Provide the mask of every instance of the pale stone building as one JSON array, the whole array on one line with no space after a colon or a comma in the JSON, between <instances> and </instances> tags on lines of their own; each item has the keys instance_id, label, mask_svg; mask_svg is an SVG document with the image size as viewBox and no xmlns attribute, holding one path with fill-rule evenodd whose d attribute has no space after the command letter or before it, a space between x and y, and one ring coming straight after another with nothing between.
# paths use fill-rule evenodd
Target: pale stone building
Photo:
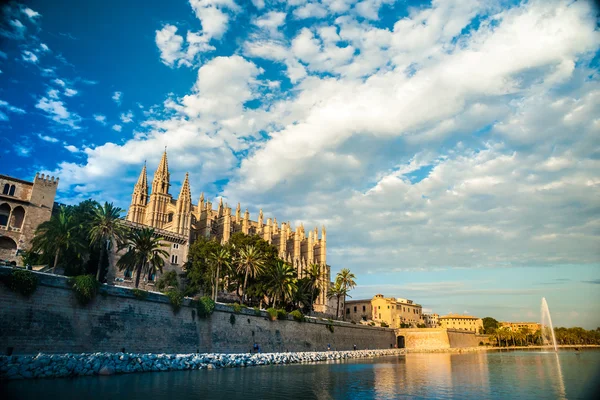
<instances>
[{"instance_id":1,"label":"pale stone building","mask_svg":"<svg viewBox=\"0 0 600 400\"><path fill-rule=\"evenodd\" d=\"M429 313L427 314L423 314L423 318L426 326L428 328L435 328L439 326L439 315L435 313Z\"/></svg>"},{"instance_id":2,"label":"pale stone building","mask_svg":"<svg viewBox=\"0 0 600 400\"><path fill-rule=\"evenodd\" d=\"M532 333L537 332L535 331L541 330L541 325L540 323L532 322L500 322L500 327L506 328L509 330L514 331L518 331L522 329L525 329Z\"/></svg>"},{"instance_id":3,"label":"pale stone building","mask_svg":"<svg viewBox=\"0 0 600 400\"><path fill-rule=\"evenodd\" d=\"M323 266L322 287L327 287L330 281L330 271L326 263L326 229L322 227L320 234L317 228L306 231L302 224L294 229L289 222L278 223L276 218L265 218L261 209L256 220L251 220L248 208L242 213L240 204L233 210L220 199L215 210L210 200L205 198L202 192L197 204L192 203L191 191L187 173L177 199L169 193L170 181L167 154L165 150L153 178L149 194L146 166L144 166L133 191L131 204L126 219L128 224L139 227L144 226L156 228L157 233L166 238L170 245L168 267L179 271L186 260L190 246L198 237L214 238L223 243L227 242L233 233L240 232L249 235L258 235L279 250L279 256L297 269L298 277L303 277L308 266L313 263ZM326 312L327 294L323 292L315 302L315 311ZM116 279L125 279L122 273ZM156 277L149 276L148 280Z\"/></svg>"},{"instance_id":4,"label":"pale stone building","mask_svg":"<svg viewBox=\"0 0 600 400\"><path fill-rule=\"evenodd\" d=\"M424 323L422 315L422 306L411 300L400 298L387 298L380 294L376 294L371 300L364 300L346 301L346 319L357 322L371 320L379 324L384 323L393 328L399 328L403 324L413 326Z\"/></svg>"},{"instance_id":5,"label":"pale stone building","mask_svg":"<svg viewBox=\"0 0 600 400\"><path fill-rule=\"evenodd\" d=\"M59 179L41 174L36 174L33 182L27 181L4 175L0 175L0 260L13 261L18 262L18 250L29 249L38 225L50 219Z\"/></svg>"},{"instance_id":6,"label":"pale stone building","mask_svg":"<svg viewBox=\"0 0 600 400\"><path fill-rule=\"evenodd\" d=\"M467 315L449 314L445 316L439 317L439 323L442 328L451 329L472 331L476 333L479 333L483 331L483 324L482 319L473 316Z\"/></svg>"}]
</instances>

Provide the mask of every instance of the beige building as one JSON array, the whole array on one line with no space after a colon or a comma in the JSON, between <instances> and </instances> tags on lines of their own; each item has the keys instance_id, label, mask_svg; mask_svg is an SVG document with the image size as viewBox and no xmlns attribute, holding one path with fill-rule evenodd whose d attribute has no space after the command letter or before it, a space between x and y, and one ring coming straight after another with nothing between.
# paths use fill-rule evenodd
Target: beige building
<instances>
[{"instance_id":1,"label":"beige building","mask_svg":"<svg viewBox=\"0 0 600 400\"><path fill-rule=\"evenodd\" d=\"M422 306L415 303L411 300L400 298L387 298L379 293L370 300L359 300L346 302L346 320L356 321L355 322L371 320L380 323L384 323L393 328L399 328L403 324L413 326L424 323L422 316Z\"/></svg>"},{"instance_id":2,"label":"beige building","mask_svg":"<svg viewBox=\"0 0 600 400\"><path fill-rule=\"evenodd\" d=\"M126 220L133 226L146 226L155 228L160 235L168 240L170 245L170 267L179 270L186 260L190 245L199 237L215 238L223 243L227 242L233 233L240 232L249 235L258 235L266 241L278 248L280 257L296 268L299 277L303 277L306 269L312 262L326 267L326 231L324 226L319 234L318 228L306 231L302 224L294 229L289 222L278 223L276 218L265 218L261 209L256 220L251 220L247 209L242 213L240 204L233 210L220 199L215 210L210 200L206 199L202 193L197 204L192 203L191 191L187 173L182 185L179 196L175 199L169 192L170 182L167 155L165 150L152 180L150 194L145 164L134 188L131 203ZM326 293L322 293L316 301L315 311L326 312ZM322 276L322 287L327 287L330 281L330 269L325 267ZM117 273L117 279L129 279L122 273ZM148 279L157 278L149 275Z\"/></svg>"},{"instance_id":3,"label":"beige building","mask_svg":"<svg viewBox=\"0 0 600 400\"><path fill-rule=\"evenodd\" d=\"M428 328L435 328L439 326L439 315L434 313L430 313L432 314L423 314L423 318L426 326Z\"/></svg>"},{"instance_id":4,"label":"beige building","mask_svg":"<svg viewBox=\"0 0 600 400\"><path fill-rule=\"evenodd\" d=\"M36 174L33 182L27 181L4 175L0 175L0 260L13 261L18 262L18 251L24 249L29 249L36 229L38 225L50 219L59 179L41 174Z\"/></svg>"},{"instance_id":5,"label":"beige building","mask_svg":"<svg viewBox=\"0 0 600 400\"><path fill-rule=\"evenodd\" d=\"M450 314L445 316L439 317L439 323L442 328L451 329L472 331L476 333L479 333L483 331L483 324L482 319L468 315Z\"/></svg>"},{"instance_id":6,"label":"beige building","mask_svg":"<svg viewBox=\"0 0 600 400\"><path fill-rule=\"evenodd\" d=\"M535 331L541 330L541 325L540 323L532 322L500 322L500 327L506 328L512 331L518 331L522 329L525 329L532 333L537 332Z\"/></svg>"}]
</instances>

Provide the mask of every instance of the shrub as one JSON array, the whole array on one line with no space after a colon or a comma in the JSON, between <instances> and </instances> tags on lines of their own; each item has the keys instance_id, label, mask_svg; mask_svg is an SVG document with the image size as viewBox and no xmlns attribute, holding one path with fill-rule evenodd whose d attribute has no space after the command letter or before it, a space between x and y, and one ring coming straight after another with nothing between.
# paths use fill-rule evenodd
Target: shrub
<instances>
[{"instance_id":1,"label":"shrub","mask_svg":"<svg viewBox=\"0 0 600 400\"><path fill-rule=\"evenodd\" d=\"M241 311L242 307L243 306L237 303L234 303L231 307L235 313L239 313Z\"/></svg>"},{"instance_id":2,"label":"shrub","mask_svg":"<svg viewBox=\"0 0 600 400\"><path fill-rule=\"evenodd\" d=\"M375 326L375 322L373 321L372 321L368 324L371 326Z\"/></svg>"},{"instance_id":3,"label":"shrub","mask_svg":"<svg viewBox=\"0 0 600 400\"><path fill-rule=\"evenodd\" d=\"M234 325L236 320L236 318L234 314L230 314L230 324Z\"/></svg>"},{"instance_id":4,"label":"shrub","mask_svg":"<svg viewBox=\"0 0 600 400\"><path fill-rule=\"evenodd\" d=\"M295 310L290 313L290 314L296 322L302 322L306 319L300 310Z\"/></svg>"},{"instance_id":5,"label":"shrub","mask_svg":"<svg viewBox=\"0 0 600 400\"><path fill-rule=\"evenodd\" d=\"M176 289L172 289L174 290L170 290L165 293L169 299L170 302L174 313L177 313L180 309L183 303L183 301L184 297L182 292Z\"/></svg>"},{"instance_id":6,"label":"shrub","mask_svg":"<svg viewBox=\"0 0 600 400\"><path fill-rule=\"evenodd\" d=\"M69 283L70 283L75 293L77 299L81 305L85 305L92 301L95 297L97 295L100 284L96 280L93 275L80 275L69 279Z\"/></svg>"},{"instance_id":7,"label":"shrub","mask_svg":"<svg viewBox=\"0 0 600 400\"><path fill-rule=\"evenodd\" d=\"M277 319L282 320L288 319L287 318L287 312L283 309L277 309Z\"/></svg>"},{"instance_id":8,"label":"shrub","mask_svg":"<svg viewBox=\"0 0 600 400\"><path fill-rule=\"evenodd\" d=\"M253 308L255 315L259 316L261 315L261 311L259 307L255 307Z\"/></svg>"},{"instance_id":9,"label":"shrub","mask_svg":"<svg viewBox=\"0 0 600 400\"><path fill-rule=\"evenodd\" d=\"M11 291L18 292L24 296L28 297L34 293L37 287L38 283L38 279L36 275L32 272L27 270L13 270L10 275L5 278L5 283Z\"/></svg>"},{"instance_id":10,"label":"shrub","mask_svg":"<svg viewBox=\"0 0 600 400\"><path fill-rule=\"evenodd\" d=\"M334 333L334 328L333 324L327 324L326 327L331 333Z\"/></svg>"},{"instance_id":11,"label":"shrub","mask_svg":"<svg viewBox=\"0 0 600 400\"><path fill-rule=\"evenodd\" d=\"M389 327L389 324L388 324L384 321L381 322L381 327Z\"/></svg>"},{"instance_id":12,"label":"shrub","mask_svg":"<svg viewBox=\"0 0 600 400\"><path fill-rule=\"evenodd\" d=\"M277 309L271 307L266 310L269 315L271 319L271 320L275 320L278 316L278 310L275 310Z\"/></svg>"},{"instance_id":13,"label":"shrub","mask_svg":"<svg viewBox=\"0 0 600 400\"><path fill-rule=\"evenodd\" d=\"M142 300L148 297L148 293L147 291L136 288L135 287L132 291L133 295L138 299Z\"/></svg>"},{"instance_id":14,"label":"shrub","mask_svg":"<svg viewBox=\"0 0 600 400\"><path fill-rule=\"evenodd\" d=\"M178 286L177 273L174 271L169 271L162 275L162 277L157 281L156 285L157 289L162 292L170 287L175 288L179 287Z\"/></svg>"},{"instance_id":15,"label":"shrub","mask_svg":"<svg viewBox=\"0 0 600 400\"><path fill-rule=\"evenodd\" d=\"M203 296L198 300L197 304L197 308L198 316L201 318L206 318L210 316L213 312L215 307L215 303L214 302L211 298L207 296Z\"/></svg>"}]
</instances>

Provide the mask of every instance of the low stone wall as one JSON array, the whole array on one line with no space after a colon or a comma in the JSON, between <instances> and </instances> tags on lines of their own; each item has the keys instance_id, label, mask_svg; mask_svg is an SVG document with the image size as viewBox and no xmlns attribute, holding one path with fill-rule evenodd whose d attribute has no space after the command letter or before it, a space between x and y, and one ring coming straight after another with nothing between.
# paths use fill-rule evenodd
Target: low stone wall
<instances>
[{"instance_id":1,"label":"low stone wall","mask_svg":"<svg viewBox=\"0 0 600 400\"><path fill-rule=\"evenodd\" d=\"M404 354L401 350L389 349L383 350L309 352L289 353L253 354L138 354L116 353L75 354L53 355L39 354L35 356L0 356L0 379L12 380L19 379L73 377L78 376L101 375L109 375L123 373L169 371L201 369L230 368L238 367L315 362L396 355Z\"/></svg>"},{"instance_id":2,"label":"low stone wall","mask_svg":"<svg viewBox=\"0 0 600 400\"><path fill-rule=\"evenodd\" d=\"M455 330L448 329L448 337L451 348L462 348L475 347L479 346L480 342L486 343L489 337L484 335L479 335L472 332L467 331Z\"/></svg>"},{"instance_id":3,"label":"low stone wall","mask_svg":"<svg viewBox=\"0 0 600 400\"><path fill-rule=\"evenodd\" d=\"M450 344L446 329L442 328L408 328L404 329L396 329L396 336L404 336L404 347L408 349L439 349L450 348Z\"/></svg>"},{"instance_id":4,"label":"low stone wall","mask_svg":"<svg viewBox=\"0 0 600 400\"><path fill-rule=\"evenodd\" d=\"M389 349L397 342L392 329L365 326L342 322L309 318L304 322L296 322L290 317L285 320L271 321L263 310L257 314L251 309L245 309L236 314L231 307L217 303L215 312L208 319L199 318L189 299L184 299L184 304L178 313L174 313L166 296L158 293L151 293L144 299L135 298L132 289L103 285L98 296L87 306L79 305L65 277L36 272L40 282L37 289L30 298L25 298L0 284L0 352L11 351L15 354L116 352L149 353L244 353L250 351L254 343L258 344L263 352L308 351L323 351L330 345L331 350L351 350L355 344L358 349ZM11 268L0 267L0 275L10 274Z\"/></svg>"}]
</instances>

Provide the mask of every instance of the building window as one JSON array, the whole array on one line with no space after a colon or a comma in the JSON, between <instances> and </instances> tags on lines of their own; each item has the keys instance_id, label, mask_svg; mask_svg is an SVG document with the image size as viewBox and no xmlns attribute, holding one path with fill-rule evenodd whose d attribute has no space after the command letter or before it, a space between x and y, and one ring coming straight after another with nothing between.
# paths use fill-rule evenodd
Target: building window
<instances>
[{"instance_id":1,"label":"building window","mask_svg":"<svg viewBox=\"0 0 600 400\"><path fill-rule=\"evenodd\" d=\"M350 314L350 308L347 308L346 313L346 314Z\"/></svg>"},{"instance_id":2,"label":"building window","mask_svg":"<svg viewBox=\"0 0 600 400\"><path fill-rule=\"evenodd\" d=\"M173 213L169 213L167 217L167 222L172 222L173 220Z\"/></svg>"},{"instance_id":3,"label":"building window","mask_svg":"<svg viewBox=\"0 0 600 400\"><path fill-rule=\"evenodd\" d=\"M150 272L148 276L148 281L150 282L154 282L156 277L156 274L154 272Z\"/></svg>"},{"instance_id":4,"label":"building window","mask_svg":"<svg viewBox=\"0 0 600 400\"><path fill-rule=\"evenodd\" d=\"M131 279L133 275L133 273L132 269L129 268L124 271L124 276L125 278L129 278Z\"/></svg>"},{"instance_id":5,"label":"building window","mask_svg":"<svg viewBox=\"0 0 600 400\"><path fill-rule=\"evenodd\" d=\"M379 319L381 319L381 314L379 312Z\"/></svg>"},{"instance_id":6,"label":"building window","mask_svg":"<svg viewBox=\"0 0 600 400\"><path fill-rule=\"evenodd\" d=\"M11 186L7 183L6 185L5 183L2 194L7 195L8 195L10 187Z\"/></svg>"},{"instance_id":7,"label":"building window","mask_svg":"<svg viewBox=\"0 0 600 400\"><path fill-rule=\"evenodd\" d=\"M354 307L354 313L358 312L357 311L357 307L355 305Z\"/></svg>"},{"instance_id":8,"label":"building window","mask_svg":"<svg viewBox=\"0 0 600 400\"><path fill-rule=\"evenodd\" d=\"M173 264L177 264L178 258L178 256L176 255L172 255L171 258L171 263Z\"/></svg>"},{"instance_id":9,"label":"building window","mask_svg":"<svg viewBox=\"0 0 600 400\"><path fill-rule=\"evenodd\" d=\"M378 306L378 309L380 309L380 306Z\"/></svg>"},{"instance_id":10,"label":"building window","mask_svg":"<svg viewBox=\"0 0 600 400\"><path fill-rule=\"evenodd\" d=\"M366 310L366 306L363 305L363 312L367 311Z\"/></svg>"},{"instance_id":11,"label":"building window","mask_svg":"<svg viewBox=\"0 0 600 400\"><path fill-rule=\"evenodd\" d=\"M173 246L174 249L178 249L179 247L180 246L176 243L174 243Z\"/></svg>"},{"instance_id":12,"label":"building window","mask_svg":"<svg viewBox=\"0 0 600 400\"><path fill-rule=\"evenodd\" d=\"M387 308L390 309L390 306L388 304Z\"/></svg>"},{"instance_id":13,"label":"building window","mask_svg":"<svg viewBox=\"0 0 600 400\"><path fill-rule=\"evenodd\" d=\"M15 185L12 185L10 188L9 194L10 196L14 196L15 192Z\"/></svg>"}]
</instances>

